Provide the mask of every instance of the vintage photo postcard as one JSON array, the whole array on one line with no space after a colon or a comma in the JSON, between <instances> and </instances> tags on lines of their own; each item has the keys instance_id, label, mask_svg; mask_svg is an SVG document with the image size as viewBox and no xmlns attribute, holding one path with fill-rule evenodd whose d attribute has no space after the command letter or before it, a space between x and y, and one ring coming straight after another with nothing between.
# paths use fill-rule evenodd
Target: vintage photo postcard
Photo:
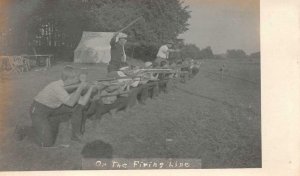
<instances>
[{"instance_id":1,"label":"vintage photo postcard","mask_svg":"<svg viewBox=\"0 0 300 176\"><path fill-rule=\"evenodd\" d=\"M226 175L264 175L263 171L267 173L294 175L299 171L299 139L292 138L299 133L299 110L300 91L299 82L299 48L299 9L294 2L272 2L264 0L92 0L0 0L0 173L9 174L24 174L18 171L57 171L59 175L68 173L61 171L73 171L72 175L106 173L122 175L131 175L139 171L148 174L189 174L204 173L208 175L219 173ZM291 27L281 27L292 22ZM39 172L24 172L30 174L39 174ZM54 172L41 172L48 175Z\"/></svg>"}]
</instances>

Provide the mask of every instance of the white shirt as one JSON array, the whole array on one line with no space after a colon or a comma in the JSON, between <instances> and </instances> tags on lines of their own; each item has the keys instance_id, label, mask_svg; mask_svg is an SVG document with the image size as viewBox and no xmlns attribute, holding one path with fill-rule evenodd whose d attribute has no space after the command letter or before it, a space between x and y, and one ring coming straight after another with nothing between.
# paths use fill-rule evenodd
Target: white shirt
<instances>
[{"instance_id":1,"label":"white shirt","mask_svg":"<svg viewBox=\"0 0 300 176\"><path fill-rule=\"evenodd\" d=\"M137 87L139 83L139 80L132 80L130 77L129 79L127 78L125 79L118 79L118 82L122 83L123 82L127 83L130 82L130 86L135 87ZM127 76L124 72L120 71L117 71L118 75L121 77L127 77Z\"/></svg>"},{"instance_id":2,"label":"white shirt","mask_svg":"<svg viewBox=\"0 0 300 176\"><path fill-rule=\"evenodd\" d=\"M36 101L51 108L57 108L64 104L69 100L70 96L66 90L64 88L64 84L62 80L60 80L52 82L46 86L43 90L38 93L38 95L33 99Z\"/></svg>"},{"instance_id":3,"label":"white shirt","mask_svg":"<svg viewBox=\"0 0 300 176\"><path fill-rule=\"evenodd\" d=\"M167 59L169 56L169 49L167 45L162 45L159 49L158 54L157 52L157 57L160 58Z\"/></svg>"}]
</instances>

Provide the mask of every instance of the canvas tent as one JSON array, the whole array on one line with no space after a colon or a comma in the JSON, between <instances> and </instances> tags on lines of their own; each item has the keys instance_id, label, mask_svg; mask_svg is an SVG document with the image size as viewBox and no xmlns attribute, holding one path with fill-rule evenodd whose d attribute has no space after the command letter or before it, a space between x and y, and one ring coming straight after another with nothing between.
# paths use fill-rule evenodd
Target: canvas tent
<instances>
[{"instance_id":1,"label":"canvas tent","mask_svg":"<svg viewBox=\"0 0 300 176\"><path fill-rule=\"evenodd\" d=\"M81 39L77 47L74 52L74 62L77 63L107 63L109 62L111 58L110 53L110 41L113 36L113 32L88 32L84 31L82 35Z\"/></svg>"}]
</instances>

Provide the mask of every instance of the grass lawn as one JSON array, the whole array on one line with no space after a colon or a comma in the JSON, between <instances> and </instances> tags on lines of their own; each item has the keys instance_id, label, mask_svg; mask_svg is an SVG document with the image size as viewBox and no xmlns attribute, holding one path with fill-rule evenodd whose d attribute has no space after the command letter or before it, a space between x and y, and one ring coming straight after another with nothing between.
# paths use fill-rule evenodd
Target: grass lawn
<instances>
[{"instance_id":1,"label":"grass lawn","mask_svg":"<svg viewBox=\"0 0 300 176\"><path fill-rule=\"evenodd\" d=\"M100 121L87 120L86 131L84 138L85 142L100 140L104 141L112 145L114 158L162 158L166 157L179 158L201 158L203 168L244 168L261 167L261 124L260 101L260 64L258 59L226 59L224 60L203 60L198 75L184 84L178 82L167 94L163 93L156 99L148 99L145 105L137 105L129 112L121 112L122 119L112 119L108 114L104 115ZM4 171L11 170L66 170L79 169L81 162L81 151L84 145L70 141L70 123L61 123L59 134L56 145L69 145L69 147L47 148L40 148L27 139L19 142L14 140L13 135L16 124L30 125L29 108L33 98L42 88L50 82L59 79L63 66L69 64L88 72L89 80L104 78L106 74L106 66L102 64L91 65L87 64L59 63L48 70L32 71L17 75L1 75L0 126L1 130L0 157L0 170ZM222 78L219 69L225 63L225 70Z\"/></svg>"}]
</instances>

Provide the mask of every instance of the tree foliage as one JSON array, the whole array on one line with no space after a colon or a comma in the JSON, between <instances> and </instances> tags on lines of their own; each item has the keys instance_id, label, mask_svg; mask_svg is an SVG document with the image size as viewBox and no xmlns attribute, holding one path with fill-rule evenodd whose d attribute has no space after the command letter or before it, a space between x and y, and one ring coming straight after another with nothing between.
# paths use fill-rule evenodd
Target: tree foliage
<instances>
[{"instance_id":1,"label":"tree foliage","mask_svg":"<svg viewBox=\"0 0 300 176\"><path fill-rule=\"evenodd\" d=\"M212 50L210 46L207 47L203 49L201 49L200 54L200 58L203 59L210 59L215 58L215 55L214 55Z\"/></svg>"},{"instance_id":2,"label":"tree foliage","mask_svg":"<svg viewBox=\"0 0 300 176\"><path fill-rule=\"evenodd\" d=\"M246 58L247 56L247 54L245 53L246 52L240 49L233 49L231 50L227 50L226 55L227 58Z\"/></svg>"},{"instance_id":3,"label":"tree foliage","mask_svg":"<svg viewBox=\"0 0 300 176\"><path fill-rule=\"evenodd\" d=\"M22 38L23 43L22 47L13 46L13 48L21 48L26 51L27 48L23 46L43 48L46 51L68 50L72 51L79 41L83 31L113 32L119 30L133 20L141 16L144 18L125 31L130 37L130 41L136 45L129 45L128 50L133 51L135 56L140 57L155 57L155 51L163 43L170 39L175 39L180 34L184 32L189 28L187 22L190 17L190 13L187 6L184 6L182 1L178 0L38 0L13 0L10 11L11 28L15 31L14 35L18 38ZM146 52L151 50L151 54Z\"/></svg>"},{"instance_id":4,"label":"tree foliage","mask_svg":"<svg viewBox=\"0 0 300 176\"><path fill-rule=\"evenodd\" d=\"M199 48L194 44L187 44L183 46L181 50L181 54L183 58L199 59L201 52Z\"/></svg>"},{"instance_id":5,"label":"tree foliage","mask_svg":"<svg viewBox=\"0 0 300 176\"><path fill-rule=\"evenodd\" d=\"M181 54L183 58L200 59L210 59L215 57L212 50L210 46L207 47L202 49L198 48L195 44L186 44L182 47Z\"/></svg>"},{"instance_id":6,"label":"tree foliage","mask_svg":"<svg viewBox=\"0 0 300 176\"><path fill-rule=\"evenodd\" d=\"M255 52L253 53L252 53L248 56L251 58L260 58L261 56L260 52Z\"/></svg>"}]
</instances>

